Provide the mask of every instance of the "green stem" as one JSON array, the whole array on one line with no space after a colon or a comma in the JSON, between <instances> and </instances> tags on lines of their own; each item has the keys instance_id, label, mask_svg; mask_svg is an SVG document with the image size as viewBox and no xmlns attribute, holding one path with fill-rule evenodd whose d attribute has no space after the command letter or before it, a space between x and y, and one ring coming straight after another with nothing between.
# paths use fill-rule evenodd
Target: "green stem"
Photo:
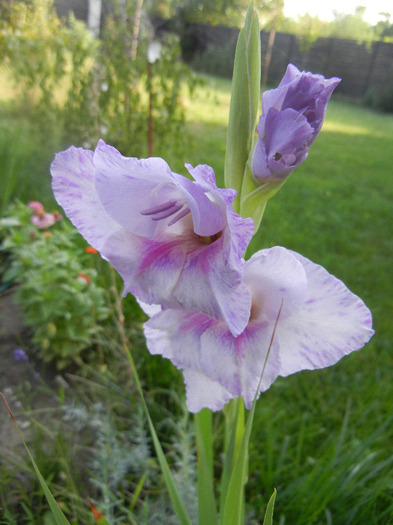
<instances>
[{"instance_id":1,"label":"green stem","mask_svg":"<svg viewBox=\"0 0 393 525\"><path fill-rule=\"evenodd\" d=\"M239 455L245 428L245 410L242 398L237 398L232 400L224 409L225 419L225 433L224 452L225 458L221 482L220 511L221 523L225 523L222 520L225 513L228 491L236 461ZM241 488L237 494L238 504L244 509L244 483L241 483Z\"/></svg>"},{"instance_id":2,"label":"green stem","mask_svg":"<svg viewBox=\"0 0 393 525\"><path fill-rule=\"evenodd\" d=\"M204 525L206 524L213 525L217 524L217 509L214 491L213 449L212 412L208 409L204 409L195 415L196 438L197 450L197 475L198 505L198 521L199 525Z\"/></svg>"}]
</instances>

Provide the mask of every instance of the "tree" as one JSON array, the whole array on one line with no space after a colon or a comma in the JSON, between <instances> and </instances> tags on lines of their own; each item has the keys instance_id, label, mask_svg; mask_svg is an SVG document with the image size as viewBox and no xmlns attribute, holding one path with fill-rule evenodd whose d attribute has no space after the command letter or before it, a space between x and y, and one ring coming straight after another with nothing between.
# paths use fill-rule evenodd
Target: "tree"
<instances>
[{"instance_id":1,"label":"tree","mask_svg":"<svg viewBox=\"0 0 393 525\"><path fill-rule=\"evenodd\" d=\"M372 25L364 20L365 7L361 6L357 6L353 14L347 14L336 12L334 12L334 20L329 24L330 32L330 36L345 39L350 39L360 41L371 41L373 37Z\"/></svg>"},{"instance_id":2,"label":"tree","mask_svg":"<svg viewBox=\"0 0 393 525\"><path fill-rule=\"evenodd\" d=\"M374 32L377 39L387 41L393 41L393 24L390 22L391 14L386 12L382 12L378 15L382 16L383 20L378 21L374 28Z\"/></svg>"}]
</instances>

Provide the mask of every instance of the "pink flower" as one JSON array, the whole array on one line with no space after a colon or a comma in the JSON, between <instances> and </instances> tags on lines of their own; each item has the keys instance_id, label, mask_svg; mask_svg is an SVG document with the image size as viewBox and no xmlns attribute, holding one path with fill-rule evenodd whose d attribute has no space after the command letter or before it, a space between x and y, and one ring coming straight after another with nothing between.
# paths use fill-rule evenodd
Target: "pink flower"
<instances>
[{"instance_id":1,"label":"pink flower","mask_svg":"<svg viewBox=\"0 0 393 525\"><path fill-rule=\"evenodd\" d=\"M42 212L40 212L36 214L33 214L30 220L33 225L40 229L44 229L48 228L53 225L56 221L56 218L54 214L50 213Z\"/></svg>"},{"instance_id":2,"label":"pink flower","mask_svg":"<svg viewBox=\"0 0 393 525\"><path fill-rule=\"evenodd\" d=\"M144 309L151 318L144 327L148 349L153 354L159 354L171 360L175 366L183 370L187 393L187 407L192 412L197 412L206 407L219 411L230 399L243 396L246 407L250 408L255 397L271 386L278 376L286 376L302 370L313 370L333 365L344 356L362 347L373 335L371 313L361 300L347 289L345 285L321 267L298 254L280 247L276 247L256 253L246 264L244 279L252 298L252 307L247 327L238 337L234 337L224 322L201 313L175 309L162 310L145 305Z\"/></svg>"},{"instance_id":3,"label":"pink flower","mask_svg":"<svg viewBox=\"0 0 393 525\"><path fill-rule=\"evenodd\" d=\"M33 213L37 213L45 211L44 210L44 206L38 201L31 201L28 203L28 207L29 207L32 209Z\"/></svg>"}]
</instances>

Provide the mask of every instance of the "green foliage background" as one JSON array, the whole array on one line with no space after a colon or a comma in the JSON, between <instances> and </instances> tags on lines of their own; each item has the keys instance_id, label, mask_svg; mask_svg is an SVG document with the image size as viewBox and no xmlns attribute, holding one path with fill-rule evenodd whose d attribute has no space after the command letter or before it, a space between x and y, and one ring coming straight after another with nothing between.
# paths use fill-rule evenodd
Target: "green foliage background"
<instances>
[{"instance_id":1,"label":"green foliage background","mask_svg":"<svg viewBox=\"0 0 393 525\"><path fill-rule=\"evenodd\" d=\"M151 414L191 515L195 514L195 457L194 428L183 408L184 388L180 376L170 363L146 353L141 332L143 317L131 296L120 302L121 284L104 263L86 256L84 242L66 222L57 224L50 238L35 230L32 240L29 211L25 205L30 200L42 200L49 211L55 205L50 188L49 165L54 153L70 142L95 141L106 125L108 139L131 155L147 154L146 119L148 93L146 43L140 45L141 73L130 72L123 85L116 66L128 74L130 62L103 41L98 45L77 22L62 26L42 7L36 14L48 18L49 32L42 31L45 46L35 28L24 25L20 36L4 17L1 40L3 56L0 91L15 74L18 88L0 103L0 166L2 181L2 231L1 276L19 278L21 303L39 336L28 349L29 363L20 367L20 383L9 396L22 404L15 416L30 423L29 444L45 477L72 524L93 523L86 498L89 494L112 523L175 523L166 493L124 354L124 339L129 342L146 390ZM393 128L391 117L333 99L324 127L307 160L290 178L277 196L269 202L260 234L255 238L252 250L279 244L300 252L338 276L372 309L376 334L369 345L328 370L301 373L278 381L257 402L251 445L246 524L260 523L274 486L278 489L275 512L278 523L360 525L393 523L392 430L391 410L392 388L391 261L393 257L391 231L391 206L393 191L391 179ZM172 63L177 41L165 47L162 61L155 64L153 93L156 103L157 154L164 155L173 170L185 174L184 163L213 165L220 186L223 182L226 131L231 83L209 76L197 85L190 100L189 91L180 83L190 76L168 77L167 63ZM0 524L50 523L46 503L22 454L7 454L7 462L1 461ZM34 379L37 371L46 371L38 358L56 357L66 369L58 384ZM129 92L138 111L128 139L125 93ZM86 281L77 279L80 271L89 276L95 292L89 297ZM213 421L217 437L223 436L223 421L219 414ZM60 340L69 340L67 356L61 355ZM218 458L213 468L217 480L221 472L222 463ZM59 54L58 68L52 69L54 48ZM44 395L49 407L35 409ZM10 53L20 61L11 71ZM170 113L171 104L183 111L182 115ZM38 56L37 67L25 62ZM39 346L44 339L50 340L48 349ZM99 50L106 50L97 69Z\"/></svg>"}]
</instances>

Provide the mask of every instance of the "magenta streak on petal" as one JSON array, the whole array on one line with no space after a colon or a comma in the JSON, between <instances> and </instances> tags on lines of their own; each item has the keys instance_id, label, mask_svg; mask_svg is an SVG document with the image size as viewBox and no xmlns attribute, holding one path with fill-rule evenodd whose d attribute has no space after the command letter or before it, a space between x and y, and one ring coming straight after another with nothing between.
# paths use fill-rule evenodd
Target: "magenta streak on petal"
<instances>
[{"instance_id":1,"label":"magenta streak on petal","mask_svg":"<svg viewBox=\"0 0 393 525\"><path fill-rule=\"evenodd\" d=\"M187 207L183 210L172 219L168 224L168 226L171 226L177 222L189 213L191 213L191 210Z\"/></svg>"},{"instance_id":2,"label":"magenta streak on petal","mask_svg":"<svg viewBox=\"0 0 393 525\"><path fill-rule=\"evenodd\" d=\"M147 252L140 265L136 276L137 277L141 274L147 269L151 266L161 266L166 264L169 265L174 263L173 257L171 261L163 262L165 257L171 254L171 251L179 245L181 245L183 241L181 239L177 241L172 241L169 243L155 243L155 246Z\"/></svg>"},{"instance_id":3,"label":"magenta streak on petal","mask_svg":"<svg viewBox=\"0 0 393 525\"><path fill-rule=\"evenodd\" d=\"M241 338L240 336L236 338L234 342L235 342L235 346L238 359L241 360L243 356L243 352L241 342Z\"/></svg>"}]
</instances>

